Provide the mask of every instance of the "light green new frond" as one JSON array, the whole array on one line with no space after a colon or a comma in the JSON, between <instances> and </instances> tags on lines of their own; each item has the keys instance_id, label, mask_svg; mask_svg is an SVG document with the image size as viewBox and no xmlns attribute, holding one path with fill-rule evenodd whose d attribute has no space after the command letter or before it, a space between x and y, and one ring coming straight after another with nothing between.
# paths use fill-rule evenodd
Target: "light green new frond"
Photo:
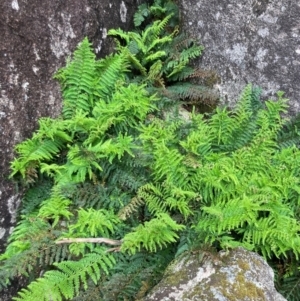
<instances>
[{"instance_id":1,"label":"light green new frond","mask_svg":"<svg viewBox=\"0 0 300 301\"><path fill-rule=\"evenodd\" d=\"M193 126L195 126L195 130L190 132L186 139L180 142L180 144L186 151L195 155L200 156L200 160L210 153L211 151L211 145L213 138L210 134L210 129L205 121L203 117L203 115L198 114L200 115L193 114L192 117Z\"/></svg>"},{"instance_id":2,"label":"light green new frond","mask_svg":"<svg viewBox=\"0 0 300 301\"><path fill-rule=\"evenodd\" d=\"M130 38L128 34L129 33L124 32L122 29L118 28L119 29L111 29L108 31L108 35L112 36L116 36L122 39L127 43L125 44L129 44L130 40Z\"/></svg>"},{"instance_id":3,"label":"light green new frond","mask_svg":"<svg viewBox=\"0 0 300 301\"><path fill-rule=\"evenodd\" d=\"M44 118L39 119L38 124L39 122L39 128L37 132L36 133L36 137L38 137L41 139L45 138L45 137L49 138L53 140L58 139L65 142L71 142L72 138L67 131L68 127L68 122L64 120L55 120L51 118L47 117L42 117Z\"/></svg>"},{"instance_id":4,"label":"light green new frond","mask_svg":"<svg viewBox=\"0 0 300 301\"><path fill-rule=\"evenodd\" d=\"M176 232L183 230L185 226L177 224L168 214L164 213L159 213L157 217L148 222L143 225L139 225L135 230L135 231L125 235L123 242L121 246L121 251L130 253L134 254L144 248L150 252L154 252L165 247L169 244L174 242L178 239L178 235Z\"/></svg>"},{"instance_id":5,"label":"light green new frond","mask_svg":"<svg viewBox=\"0 0 300 301\"><path fill-rule=\"evenodd\" d=\"M137 32L130 32L128 33L133 42L134 42L136 50L135 52L138 53L146 54L147 52L147 44L146 44L143 42L141 34Z\"/></svg>"},{"instance_id":6,"label":"light green new frond","mask_svg":"<svg viewBox=\"0 0 300 301\"><path fill-rule=\"evenodd\" d=\"M12 298L16 301L61 301L67 299L71 299L78 295L80 288L86 290L88 286L88 279L91 279L95 284L99 280L102 274L108 274L110 269L114 266L115 262L113 256L107 253L103 249L99 249L97 253L90 253L78 261L67 261L53 264L58 268L55 270L47 271L42 278L39 278L30 284L26 289L22 289L19 293L19 296Z\"/></svg>"},{"instance_id":7,"label":"light green new frond","mask_svg":"<svg viewBox=\"0 0 300 301\"><path fill-rule=\"evenodd\" d=\"M37 217L32 216L32 217L24 217L23 218L14 229L8 241L9 244L5 252L0 257L0 261L5 260L14 256L17 254L21 253L26 250L30 247L31 239L39 237L49 227L48 223L41 219Z\"/></svg>"},{"instance_id":8,"label":"light green new frond","mask_svg":"<svg viewBox=\"0 0 300 301\"><path fill-rule=\"evenodd\" d=\"M230 115L230 114L226 107L222 109L217 107L216 112L209 121L209 124L211 128L212 134L216 137L216 141L217 145L223 144L227 144L227 142L231 139L232 135L232 133L235 129L234 124L234 120Z\"/></svg>"},{"instance_id":9,"label":"light green new frond","mask_svg":"<svg viewBox=\"0 0 300 301\"><path fill-rule=\"evenodd\" d=\"M100 143L94 146L92 146L88 147L88 150L93 153L95 153L98 158L104 157L107 158L110 163L117 157L119 161L125 153L126 153L134 157L133 151L132 151L135 147L133 143L133 139L132 137L127 135L128 134L123 134L119 133L117 137L113 139L107 140L103 143ZM97 164L94 162L90 163L93 164Z\"/></svg>"},{"instance_id":10,"label":"light green new frond","mask_svg":"<svg viewBox=\"0 0 300 301\"><path fill-rule=\"evenodd\" d=\"M284 98L283 99L284 92L280 91L277 94L277 100L275 101L267 101L266 103L267 111L266 109L267 114L270 124L274 130L279 131L277 130L281 129L285 122L285 121L281 116L280 114L288 112L287 111L288 104L287 106L288 99Z\"/></svg>"},{"instance_id":11,"label":"light green new frond","mask_svg":"<svg viewBox=\"0 0 300 301\"><path fill-rule=\"evenodd\" d=\"M165 51L158 51L154 53L151 53L145 57L144 61L145 63L148 62L154 61L160 59L166 55Z\"/></svg>"},{"instance_id":12,"label":"light green new frond","mask_svg":"<svg viewBox=\"0 0 300 301\"><path fill-rule=\"evenodd\" d=\"M139 50L138 49L136 46L134 52L131 48L127 47L129 48L125 48L121 51L123 51L127 57L128 61L133 65L132 67L140 71L140 72L142 76L146 76L147 72L146 68L142 65L140 61L136 56L135 54L137 54ZM134 45L137 45L135 42Z\"/></svg>"},{"instance_id":13,"label":"light green new frond","mask_svg":"<svg viewBox=\"0 0 300 301\"><path fill-rule=\"evenodd\" d=\"M140 127L140 139L142 140L145 145L145 149L148 150L148 146L151 153L156 147L160 147L161 142L162 143L167 143L167 142L176 140L176 136L175 132L177 128L179 128L182 123L181 119L176 122L167 124L167 122L157 118L154 118L151 122L151 123L146 126L142 125Z\"/></svg>"},{"instance_id":14,"label":"light green new frond","mask_svg":"<svg viewBox=\"0 0 300 301\"><path fill-rule=\"evenodd\" d=\"M82 208L78 210L78 218L76 222L69 227L70 233L71 235L74 234L78 237L84 236L85 237L108 237L115 232L116 227L120 221L116 215L111 212L104 209L96 210L92 208L86 209L82 209Z\"/></svg>"},{"instance_id":15,"label":"light green new frond","mask_svg":"<svg viewBox=\"0 0 300 301\"><path fill-rule=\"evenodd\" d=\"M165 36L161 38L156 38L148 47L147 52L149 52L156 47L161 44L161 45L168 44L173 41L173 34L171 34L166 36ZM156 56L165 56L168 54L164 51L156 51ZM150 61L155 59L154 55L150 60L150 56L148 55L145 59L146 61Z\"/></svg>"},{"instance_id":16,"label":"light green new frond","mask_svg":"<svg viewBox=\"0 0 300 301\"><path fill-rule=\"evenodd\" d=\"M58 195L54 194L53 195L50 199L45 200L41 205L38 216L42 218L51 219L53 219L53 228L59 222L62 217L69 219L73 214L70 212L69 207L71 203L71 201Z\"/></svg>"},{"instance_id":17,"label":"light green new frond","mask_svg":"<svg viewBox=\"0 0 300 301\"><path fill-rule=\"evenodd\" d=\"M144 85L131 84L125 87L121 87L115 92L110 101L107 105L96 106L94 113L98 119L100 118L104 121L105 119L109 120L114 114L115 121L114 123L116 127L119 131L126 131L130 128L136 127L141 121L145 120L146 116L150 113L156 110L156 105L157 97L154 95L150 95L145 89Z\"/></svg>"},{"instance_id":18,"label":"light green new frond","mask_svg":"<svg viewBox=\"0 0 300 301\"><path fill-rule=\"evenodd\" d=\"M138 193L138 198L143 200L144 204L145 202L150 213L155 214L161 213L167 211L167 203L165 202L165 198L162 187L158 185L154 185L153 183L149 183L139 188Z\"/></svg>"},{"instance_id":19,"label":"light green new frond","mask_svg":"<svg viewBox=\"0 0 300 301\"><path fill-rule=\"evenodd\" d=\"M16 150L19 156L12 161L11 166L12 172L11 177L19 173L30 183L36 176L36 169L41 161L45 161L53 159L54 156L59 153L64 146L64 142L60 139L53 140L51 139L46 139L40 140L35 138L35 135L33 138L24 141L16 146Z\"/></svg>"},{"instance_id":20,"label":"light green new frond","mask_svg":"<svg viewBox=\"0 0 300 301\"><path fill-rule=\"evenodd\" d=\"M157 40L164 29L168 23L172 16L172 14L171 14L167 16L162 20L158 20L153 22L152 26L149 26L142 34L142 40L143 44L145 44L149 43L149 41L153 40L154 42L152 43L155 43L155 40Z\"/></svg>"},{"instance_id":21,"label":"light green new frond","mask_svg":"<svg viewBox=\"0 0 300 301\"><path fill-rule=\"evenodd\" d=\"M299 258L299 254L300 240L298 233L300 228L298 223L292 216L284 215L284 211L277 216L276 216L276 212L271 211L269 217L259 219L256 224L248 227L241 232L244 233L244 240L251 243L255 246L255 250L261 252L267 258L271 258L274 253L278 258L282 255L286 257L288 252L292 250L296 257Z\"/></svg>"},{"instance_id":22,"label":"light green new frond","mask_svg":"<svg viewBox=\"0 0 300 301\"><path fill-rule=\"evenodd\" d=\"M101 99L107 101L115 90L116 86L118 82L123 82L125 73L128 71L128 58L126 54L122 52L118 54L111 55L97 62L97 74L99 74L95 83L94 91L94 95Z\"/></svg>"},{"instance_id":23,"label":"light green new frond","mask_svg":"<svg viewBox=\"0 0 300 301\"><path fill-rule=\"evenodd\" d=\"M206 231L210 232L215 232L215 234L220 234L226 231L230 231L233 229L243 227L244 224L247 223L251 224L255 222L258 216L258 212L260 208L259 204L252 202L251 198L247 198L246 195L244 198L231 200L227 203L223 202L209 207L203 207L202 210L208 214L208 216L203 216L199 222L198 227L202 230L206 229Z\"/></svg>"},{"instance_id":24,"label":"light green new frond","mask_svg":"<svg viewBox=\"0 0 300 301\"><path fill-rule=\"evenodd\" d=\"M155 174L155 178L157 181L165 179L169 182L180 185L180 186L184 184L185 180L183 175L185 174L185 168L183 164L184 158L177 149L168 149L165 145L161 145L161 148L154 151L155 162L154 166Z\"/></svg>"},{"instance_id":25,"label":"light green new frond","mask_svg":"<svg viewBox=\"0 0 300 301\"><path fill-rule=\"evenodd\" d=\"M91 49L91 45L86 37L74 53L73 60L64 68L57 73L55 77L61 82L63 91L63 115L65 119L70 119L74 116L77 109L80 109L85 112L89 112L93 104L92 94L94 85L95 73L95 55Z\"/></svg>"}]
</instances>

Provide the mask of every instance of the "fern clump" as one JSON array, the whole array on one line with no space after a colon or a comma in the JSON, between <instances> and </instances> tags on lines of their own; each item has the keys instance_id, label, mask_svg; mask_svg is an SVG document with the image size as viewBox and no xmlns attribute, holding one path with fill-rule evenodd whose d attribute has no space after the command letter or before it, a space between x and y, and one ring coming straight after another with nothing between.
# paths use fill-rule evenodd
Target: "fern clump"
<instances>
[{"instance_id":1,"label":"fern clump","mask_svg":"<svg viewBox=\"0 0 300 301\"><path fill-rule=\"evenodd\" d=\"M31 138L17 145L15 158L11 164L12 176L27 187L20 210L19 222L11 235L6 252L0 256L0 289L7 286L11 280L21 275L31 280L29 286L21 290L14 300L133 300L141 298L160 280L167 265L179 254L207 246L217 249L225 249L241 246L264 255L274 266L282 266L277 275L279 290L290 292L293 299L299 290L289 289L300 285L297 280L300 248L299 227L299 173L300 153L297 141L297 128L281 116L287 110L287 101L279 91L277 101L260 102L260 90L249 85L244 90L234 110L219 106L212 113L200 114L192 104L212 97L211 88L189 81L202 73L190 66L190 62L201 54L203 48L193 40L179 33L177 7L170 1L156 0L152 6L141 5L134 19L138 31L126 32L111 29L110 34L118 38L116 53L97 61L88 40L84 39L75 52L71 61L54 76L61 82L63 99L62 115L58 119L42 118L39 122L39 128ZM193 109L183 119L178 112L178 103L190 105ZM293 135L289 136L288 128L294 128Z\"/></svg>"},{"instance_id":2,"label":"fern clump","mask_svg":"<svg viewBox=\"0 0 300 301\"><path fill-rule=\"evenodd\" d=\"M134 22L137 28L137 31L125 33L120 29L111 29L107 34L116 37L117 47L117 51L125 51L129 60L132 64L132 70L134 74L134 80L146 84L148 89L152 93L156 93L161 96L160 107L168 105L171 101L173 107L176 101L184 102L188 104L192 103L197 106L204 104L215 107L218 102L218 95L212 88L207 85L200 85L199 82L207 82L207 78L214 78L214 73L193 68L190 63L201 55L204 48L195 40L183 33L179 33L179 12L178 8L172 1L164 0L155 0L152 6L142 4L135 15ZM149 24L147 20L153 21Z\"/></svg>"}]
</instances>

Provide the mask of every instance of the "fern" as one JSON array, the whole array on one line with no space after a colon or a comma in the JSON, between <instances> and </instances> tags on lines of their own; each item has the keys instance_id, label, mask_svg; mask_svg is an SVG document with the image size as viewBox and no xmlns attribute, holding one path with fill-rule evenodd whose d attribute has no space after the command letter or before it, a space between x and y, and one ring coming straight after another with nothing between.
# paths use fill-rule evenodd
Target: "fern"
<instances>
[{"instance_id":1,"label":"fern","mask_svg":"<svg viewBox=\"0 0 300 301\"><path fill-rule=\"evenodd\" d=\"M115 262L113 257L109 254L105 254L103 250L99 249L96 252L88 254L79 261L70 261L53 264L58 268L55 270L46 272L43 278L38 279L37 281L30 284L27 289L22 289L19 293L19 297L15 297L12 299L17 301L34 300L48 300L50 299L54 301L58 300L62 300L62 296L65 298L74 298L79 292L81 284L85 290L88 286L87 277L91 278L95 284L103 274L108 274L108 270L113 267Z\"/></svg>"},{"instance_id":2,"label":"fern","mask_svg":"<svg viewBox=\"0 0 300 301\"><path fill-rule=\"evenodd\" d=\"M27 189L20 210L19 223L12 234L6 252L0 256L0 286L5 287L19 275L27 277L33 282L19 293L15 300L119 300L131 300L142 298L161 277L168 263L184 252L201 248L225 249L241 246L262 254L275 266L284 261L284 268L278 272L278 284L285 293L289 288L291 298L296 298L299 258L299 195L300 155L297 145L298 123L289 123L282 115L287 109L287 101L280 92L276 101L260 102L260 89L247 85L234 109L219 107L208 114L199 114L199 104L214 107L219 97L211 89L218 77L211 72L193 68L190 63L200 55L203 49L194 39L178 32L178 10L172 1L156 0L152 5L141 5L135 17L136 31L111 30L109 34L117 38L116 53L97 61L87 38L80 44L66 67L55 75L61 84L64 102L62 116L57 119L43 118L33 136L16 147L16 158L12 163L12 176L23 179ZM183 119L180 103L190 110ZM204 83L212 77L209 87ZM294 130L289 136L288 129Z\"/></svg>"},{"instance_id":3,"label":"fern","mask_svg":"<svg viewBox=\"0 0 300 301\"><path fill-rule=\"evenodd\" d=\"M121 247L121 250L134 254L138 251L143 247L152 252L156 251L163 248L165 246L170 243L175 242L178 236L175 232L181 230L185 227L183 225L179 225L174 221L165 213L161 213L157 215L157 218L153 218L151 221L147 222L143 225L139 225L134 232L128 234L124 237L124 241Z\"/></svg>"},{"instance_id":4,"label":"fern","mask_svg":"<svg viewBox=\"0 0 300 301\"><path fill-rule=\"evenodd\" d=\"M93 87L95 76L95 55L90 51L91 45L87 39L85 38L82 42L79 48L74 52L74 56L72 61L66 67L61 69L55 76L55 78L59 79L63 87L69 87L63 91L64 104L63 109L63 115L65 119L71 119L74 115L77 109L80 109L85 112L89 112L93 105L94 101L92 97Z\"/></svg>"},{"instance_id":5,"label":"fern","mask_svg":"<svg viewBox=\"0 0 300 301\"><path fill-rule=\"evenodd\" d=\"M134 78L140 82L146 83L148 87L157 87L156 91L159 95L163 95L173 99L173 104L177 95L181 99L192 101L196 100L200 103L208 103L215 107L218 99L218 95L208 87L193 85L185 85L178 83L179 80L187 80L191 77L196 78L199 73L193 68L189 66L192 60L200 56L204 48L195 41L183 34L178 34L178 29L177 25L179 12L176 6L170 1L155 1L152 6L142 5L135 16L136 27L140 27L138 32L132 32L126 33L120 29L113 29L109 31L109 35L116 37L117 49L120 53L125 53L134 67L134 72L138 72L143 76ZM143 26L142 24L145 18L153 18L153 23L149 26ZM165 88L169 88L170 92L165 94ZM172 86L174 82L177 82L176 86Z\"/></svg>"}]
</instances>

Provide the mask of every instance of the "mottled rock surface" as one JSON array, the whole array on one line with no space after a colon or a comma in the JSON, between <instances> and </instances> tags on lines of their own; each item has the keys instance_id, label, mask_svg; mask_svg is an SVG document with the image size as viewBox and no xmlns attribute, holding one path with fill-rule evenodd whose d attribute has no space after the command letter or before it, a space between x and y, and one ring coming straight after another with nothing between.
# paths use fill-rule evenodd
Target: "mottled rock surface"
<instances>
[{"instance_id":1,"label":"mottled rock surface","mask_svg":"<svg viewBox=\"0 0 300 301\"><path fill-rule=\"evenodd\" d=\"M206 49L202 59L199 63L201 67L216 70L222 80L218 87L223 101L228 102L236 100L244 86L250 82L262 87L265 97L271 97L279 90L283 90L291 101L291 113L300 112L300 0L229 0L225 1L213 0L184 0L178 2L181 7L183 27L191 34L199 39Z\"/></svg>"},{"instance_id":2,"label":"mottled rock surface","mask_svg":"<svg viewBox=\"0 0 300 301\"><path fill-rule=\"evenodd\" d=\"M273 271L263 259L255 253L239 248L231 251L227 254L223 253L212 255L208 253L198 253L186 255L177 260L168 268L162 281L156 286L152 290L148 296L143 299L143 301L233 301L286 301L275 289L273 281L274 277Z\"/></svg>"}]
</instances>

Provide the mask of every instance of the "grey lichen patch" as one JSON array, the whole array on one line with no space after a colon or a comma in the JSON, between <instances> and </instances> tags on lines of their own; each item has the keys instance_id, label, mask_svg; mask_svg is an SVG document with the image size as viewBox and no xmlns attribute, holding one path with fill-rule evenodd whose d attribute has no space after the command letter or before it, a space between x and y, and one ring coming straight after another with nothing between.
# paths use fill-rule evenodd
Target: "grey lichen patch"
<instances>
[{"instance_id":1,"label":"grey lichen patch","mask_svg":"<svg viewBox=\"0 0 300 301\"><path fill-rule=\"evenodd\" d=\"M11 6L13 7L11 8L17 11L19 11L19 5L17 0L13 0Z\"/></svg>"},{"instance_id":2,"label":"grey lichen patch","mask_svg":"<svg viewBox=\"0 0 300 301\"><path fill-rule=\"evenodd\" d=\"M261 70L263 70L267 65L266 61L265 60L265 56L267 55L268 51L267 49L259 48L254 59L255 59L256 62L257 60L257 68Z\"/></svg>"},{"instance_id":3,"label":"grey lichen patch","mask_svg":"<svg viewBox=\"0 0 300 301\"><path fill-rule=\"evenodd\" d=\"M121 21L125 23L126 22L127 12L127 8L124 2L125 1L122 1L120 7L120 15Z\"/></svg>"},{"instance_id":4,"label":"grey lichen patch","mask_svg":"<svg viewBox=\"0 0 300 301\"><path fill-rule=\"evenodd\" d=\"M229 49L226 49L225 53L226 53L231 61L239 65L243 62L247 52L247 47L240 43L236 43L238 44L233 45L233 47Z\"/></svg>"},{"instance_id":5,"label":"grey lichen patch","mask_svg":"<svg viewBox=\"0 0 300 301\"><path fill-rule=\"evenodd\" d=\"M4 236L6 232L6 229L2 228L0 228L0 238L1 240Z\"/></svg>"},{"instance_id":6,"label":"grey lichen patch","mask_svg":"<svg viewBox=\"0 0 300 301\"><path fill-rule=\"evenodd\" d=\"M68 39L70 38L72 39L76 37L76 36L73 30L70 22L71 18L71 14L66 14L62 12L61 15L62 24L59 24L55 18L50 16L48 26L50 30L51 37L51 41L50 46L52 51L58 59L59 58L67 54L70 54L69 45L70 43Z\"/></svg>"},{"instance_id":7,"label":"grey lichen patch","mask_svg":"<svg viewBox=\"0 0 300 301\"><path fill-rule=\"evenodd\" d=\"M269 29L266 27L262 28L259 28L257 32L259 36L263 37L264 38L268 36L269 34Z\"/></svg>"},{"instance_id":8,"label":"grey lichen patch","mask_svg":"<svg viewBox=\"0 0 300 301\"><path fill-rule=\"evenodd\" d=\"M19 195L12 195L8 200L8 210L11 216L11 223L15 223L17 214L17 210L21 201Z\"/></svg>"}]
</instances>

